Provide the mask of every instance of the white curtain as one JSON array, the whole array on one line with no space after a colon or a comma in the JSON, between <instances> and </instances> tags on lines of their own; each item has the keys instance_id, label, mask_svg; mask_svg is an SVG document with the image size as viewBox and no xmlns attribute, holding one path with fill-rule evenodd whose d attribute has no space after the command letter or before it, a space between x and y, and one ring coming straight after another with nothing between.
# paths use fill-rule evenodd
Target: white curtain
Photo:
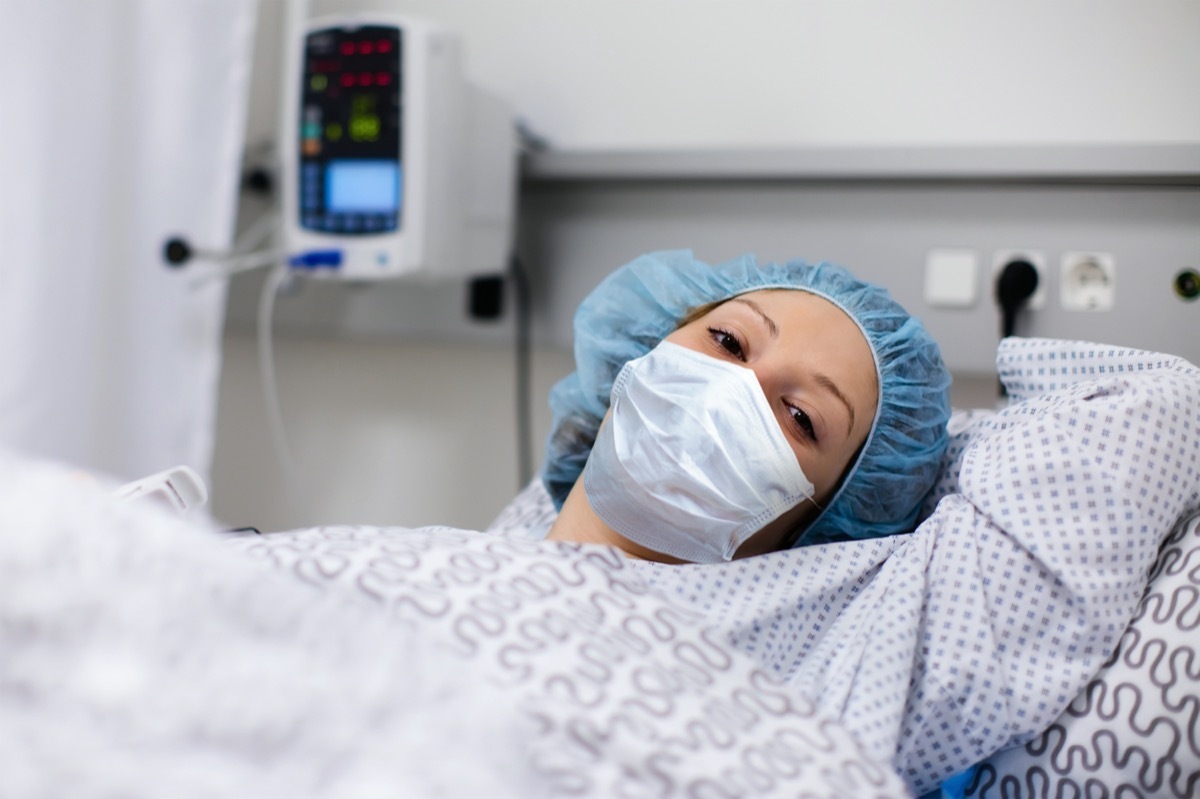
<instances>
[{"instance_id":1,"label":"white curtain","mask_svg":"<svg viewBox=\"0 0 1200 799\"><path fill-rule=\"evenodd\" d=\"M128 479L187 463L206 477L211 466L225 288L219 280L196 289L187 275L164 267L160 254L164 238L181 233L198 245L217 248L229 245L234 225L257 0L0 0L0 64L4 87L0 97L0 445Z\"/></svg>"}]
</instances>

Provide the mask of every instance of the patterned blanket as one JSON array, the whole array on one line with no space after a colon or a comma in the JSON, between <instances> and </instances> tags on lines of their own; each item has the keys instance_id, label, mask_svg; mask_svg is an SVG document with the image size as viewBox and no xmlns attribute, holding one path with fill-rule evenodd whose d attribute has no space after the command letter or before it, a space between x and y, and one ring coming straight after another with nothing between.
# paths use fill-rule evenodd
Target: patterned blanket
<instances>
[{"instance_id":1,"label":"patterned blanket","mask_svg":"<svg viewBox=\"0 0 1200 799\"><path fill-rule=\"evenodd\" d=\"M709 628L702 616L659 596L623 559L604 549L517 541L449 529L330 528L243 538L111 499L105 488L51 466L0 456L0 797L435 797L906 796L905 787L886 764L866 759L846 729L766 673Z\"/></svg>"}]
</instances>

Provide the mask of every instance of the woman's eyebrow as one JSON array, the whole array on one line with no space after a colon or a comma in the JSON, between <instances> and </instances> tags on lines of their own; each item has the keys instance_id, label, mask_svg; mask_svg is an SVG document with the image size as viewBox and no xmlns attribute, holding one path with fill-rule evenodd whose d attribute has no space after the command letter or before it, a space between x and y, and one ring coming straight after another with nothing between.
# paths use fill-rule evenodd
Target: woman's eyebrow
<instances>
[{"instance_id":1,"label":"woman's eyebrow","mask_svg":"<svg viewBox=\"0 0 1200 799\"><path fill-rule=\"evenodd\" d=\"M731 301L741 303L746 305L756 312L762 318L768 329L771 338L778 338L778 327L774 320L754 301L747 298L736 297Z\"/></svg>"},{"instance_id":2,"label":"woman's eyebrow","mask_svg":"<svg viewBox=\"0 0 1200 799\"><path fill-rule=\"evenodd\" d=\"M847 430L847 435L851 434L854 425L855 417L855 413L854 408L832 379L822 373L817 373L811 376L814 382L826 389L831 394L836 398L841 401L848 411L849 418L849 422Z\"/></svg>"}]
</instances>

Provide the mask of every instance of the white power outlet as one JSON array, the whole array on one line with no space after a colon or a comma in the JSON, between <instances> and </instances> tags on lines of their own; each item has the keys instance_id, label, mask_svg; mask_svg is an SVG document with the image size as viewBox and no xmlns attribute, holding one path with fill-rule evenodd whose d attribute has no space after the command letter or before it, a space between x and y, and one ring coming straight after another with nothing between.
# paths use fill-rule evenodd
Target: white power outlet
<instances>
[{"instance_id":1,"label":"white power outlet","mask_svg":"<svg viewBox=\"0 0 1200 799\"><path fill-rule=\"evenodd\" d=\"M1062 309L1072 311L1109 311L1114 307L1116 290L1115 260L1110 253L1077 251L1064 253L1061 260L1060 287L1060 300Z\"/></svg>"},{"instance_id":2,"label":"white power outlet","mask_svg":"<svg viewBox=\"0 0 1200 799\"><path fill-rule=\"evenodd\" d=\"M1035 250L1000 250L993 253L992 264L993 283L1007 264L1014 261L1026 261L1034 267L1038 276L1038 284L1034 292L1027 301L1025 307L1030 310L1039 310L1045 307L1047 293L1046 289L1047 277L1045 256L1043 252Z\"/></svg>"}]
</instances>

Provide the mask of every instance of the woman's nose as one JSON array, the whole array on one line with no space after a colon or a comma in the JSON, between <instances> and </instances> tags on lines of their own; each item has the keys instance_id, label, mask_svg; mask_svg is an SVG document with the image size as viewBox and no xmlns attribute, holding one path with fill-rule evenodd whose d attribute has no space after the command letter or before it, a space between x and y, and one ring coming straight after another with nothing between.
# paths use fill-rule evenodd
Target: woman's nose
<instances>
[{"instance_id":1,"label":"woman's nose","mask_svg":"<svg viewBox=\"0 0 1200 799\"><path fill-rule=\"evenodd\" d=\"M760 383L766 389L769 385L778 388L780 384L794 368L794 362L791 358L779 356L775 353L768 351L760 354L747 364L754 372Z\"/></svg>"},{"instance_id":2,"label":"woman's nose","mask_svg":"<svg viewBox=\"0 0 1200 799\"><path fill-rule=\"evenodd\" d=\"M754 373L760 387L768 400L779 393L778 388L778 376L775 369L761 361L758 361L748 366Z\"/></svg>"}]
</instances>

